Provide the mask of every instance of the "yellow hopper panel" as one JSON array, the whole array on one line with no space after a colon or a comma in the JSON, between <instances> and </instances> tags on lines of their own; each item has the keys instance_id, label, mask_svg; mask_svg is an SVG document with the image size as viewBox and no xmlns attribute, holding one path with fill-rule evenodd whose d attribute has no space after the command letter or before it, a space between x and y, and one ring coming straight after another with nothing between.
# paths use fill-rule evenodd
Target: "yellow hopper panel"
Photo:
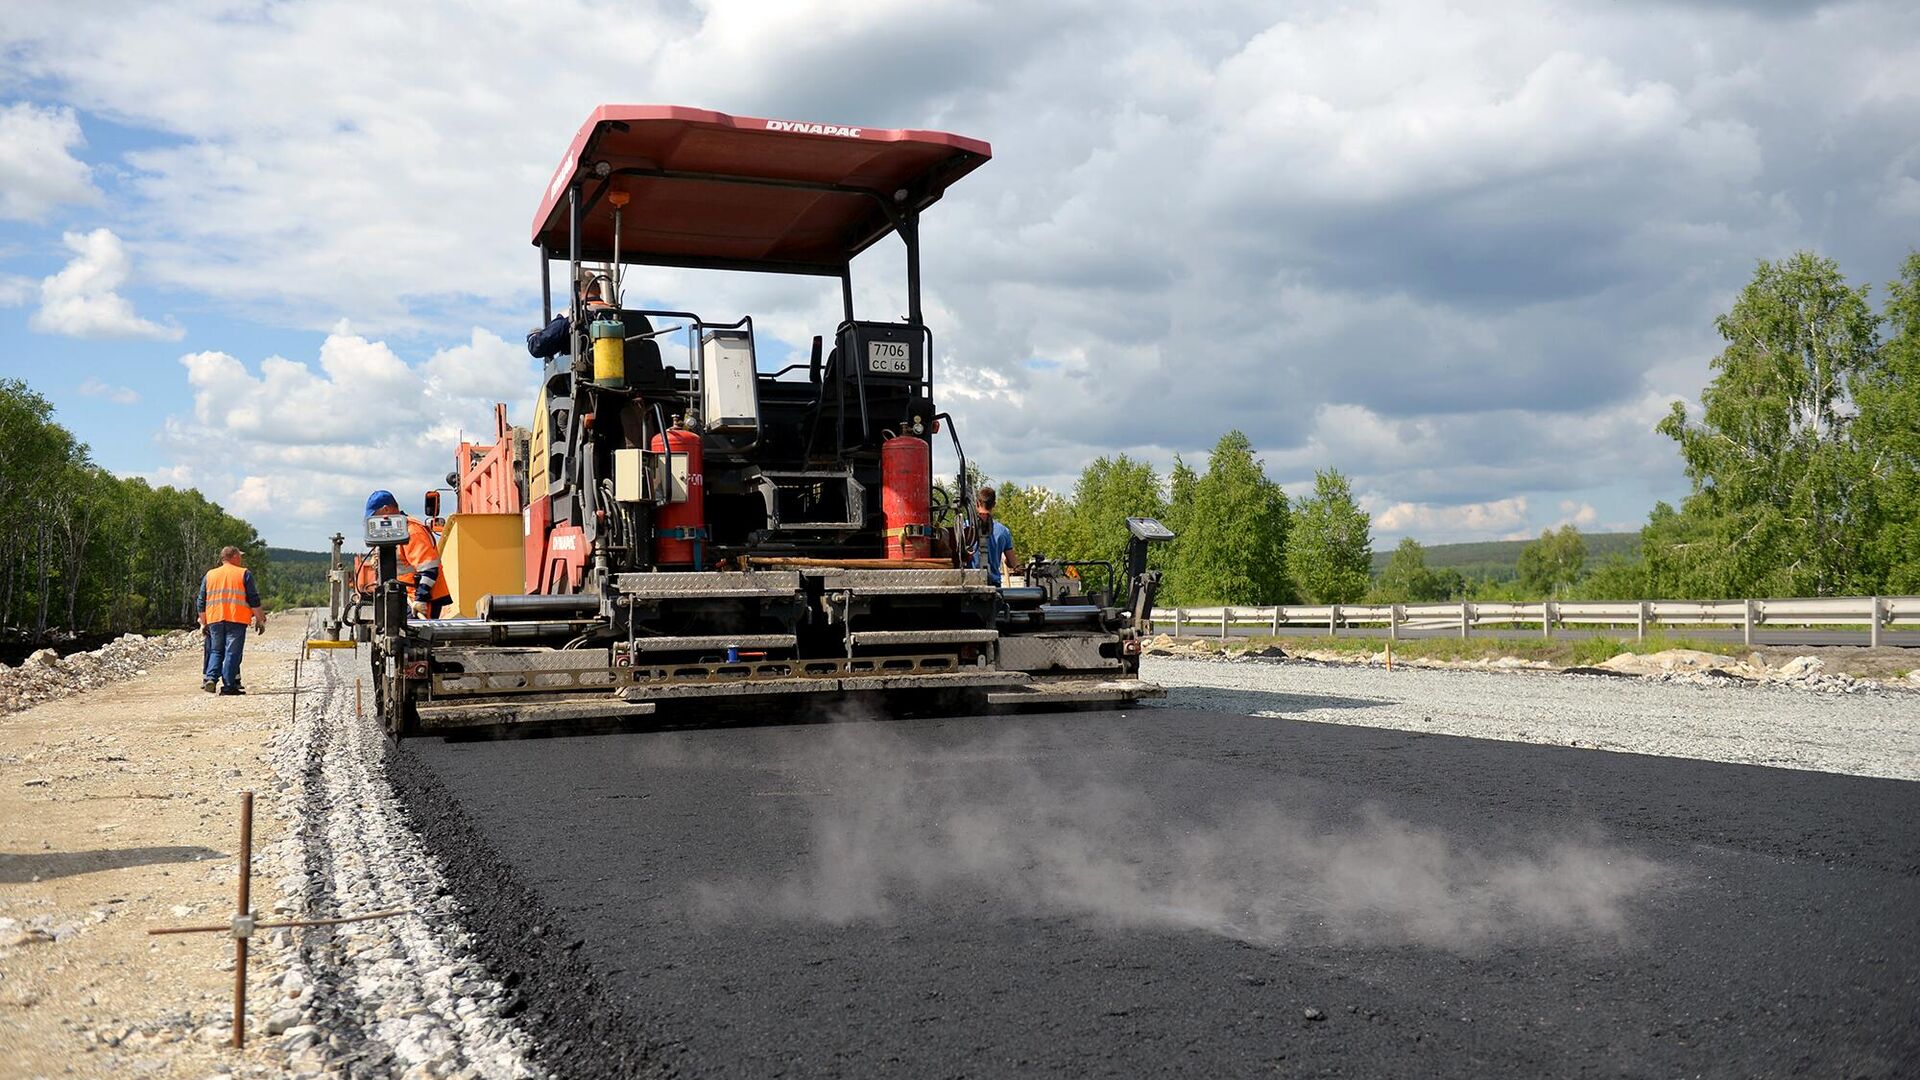
<instances>
[{"instance_id":1,"label":"yellow hopper panel","mask_svg":"<svg viewBox=\"0 0 1920 1080\"><path fill-rule=\"evenodd\" d=\"M480 598L490 594L518 595L525 592L523 543L524 525L521 514L455 514L447 519L447 527L441 542L442 561L453 602L452 609L444 614L456 617L474 617Z\"/></svg>"}]
</instances>

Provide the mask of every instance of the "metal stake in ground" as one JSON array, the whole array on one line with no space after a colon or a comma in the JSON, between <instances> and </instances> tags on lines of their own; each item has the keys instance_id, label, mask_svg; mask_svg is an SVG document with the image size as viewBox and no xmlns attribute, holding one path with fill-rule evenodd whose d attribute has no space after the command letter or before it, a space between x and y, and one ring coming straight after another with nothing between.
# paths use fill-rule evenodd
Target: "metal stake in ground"
<instances>
[{"instance_id":1,"label":"metal stake in ground","mask_svg":"<svg viewBox=\"0 0 1920 1080\"><path fill-rule=\"evenodd\" d=\"M235 945L235 973L233 1019L233 1045L237 1048L244 1048L244 1023L249 940L253 929L250 900L253 806L254 792L244 791L241 798L241 832L238 900L233 930Z\"/></svg>"},{"instance_id":2,"label":"metal stake in ground","mask_svg":"<svg viewBox=\"0 0 1920 1080\"><path fill-rule=\"evenodd\" d=\"M241 795L241 829L237 911L229 925L223 926L204 926L148 929L149 936L191 933L230 933L235 941L235 968L232 1045L237 1048L245 1047L246 980L249 954L249 941L255 929L267 929L327 926L389 917L408 913L409 909L394 909L358 915L323 919L256 923L250 905L253 791L243 791Z\"/></svg>"}]
</instances>

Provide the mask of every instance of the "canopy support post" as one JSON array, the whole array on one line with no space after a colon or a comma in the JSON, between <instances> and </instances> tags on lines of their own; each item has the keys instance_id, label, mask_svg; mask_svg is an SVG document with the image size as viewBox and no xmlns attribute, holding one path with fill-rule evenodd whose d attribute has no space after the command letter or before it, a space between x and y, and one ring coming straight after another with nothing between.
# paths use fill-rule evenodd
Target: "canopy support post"
<instances>
[{"instance_id":1,"label":"canopy support post","mask_svg":"<svg viewBox=\"0 0 1920 1080\"><path fill-rule=\"evenodd\" d=\"M923 325L921 298L920 250L918 232L918 216L916 212L906 211L897 216L897 230L905 242L907 260L908 324L916 328Z\"/></svg>"},{"instance_id":2,"label":"canopy support post","mask_svg":"<svg viewBox=\"0 0 1920 1080\"><path fill-rule=\"evenodd\" d=\"M580 185L576 182L568 187L569 227L569 307L571 330L576 335L584 335L585 328L580 323L579 299L580 261L580 234L582 214ZM577 347L572 354L579 355Z\"/></svg>"},{"instance_id":3,"label":"canopy support post","mask_svg":"<svg viewBox=\"0 0 1920 1080\"><path fill-rule=\"evenodd\" d=\"M544 245L539 247L540 255L541 284L543 309L542 322L543 326L551 321L553 317L550 272L550 256Z\"/></svg>"}]
</instances>

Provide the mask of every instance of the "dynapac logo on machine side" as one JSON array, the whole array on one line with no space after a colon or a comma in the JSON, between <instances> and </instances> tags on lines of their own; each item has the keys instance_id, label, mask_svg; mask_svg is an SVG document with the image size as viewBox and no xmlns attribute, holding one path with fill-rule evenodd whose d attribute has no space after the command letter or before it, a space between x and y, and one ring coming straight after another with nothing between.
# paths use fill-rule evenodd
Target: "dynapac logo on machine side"
<instances>
[{"instance_id":1,"label":"dynapac logo on machine side","mask_svg":"<svg viewBox=\"0 0 1920 1080\"><path fill-rule=\"evenodd\" d=\"M787 132L855 138L861 137L862 128L856 127L849 127L777 120L767 120L764 129L771 131Z\"/></svg>"}]
</instances>

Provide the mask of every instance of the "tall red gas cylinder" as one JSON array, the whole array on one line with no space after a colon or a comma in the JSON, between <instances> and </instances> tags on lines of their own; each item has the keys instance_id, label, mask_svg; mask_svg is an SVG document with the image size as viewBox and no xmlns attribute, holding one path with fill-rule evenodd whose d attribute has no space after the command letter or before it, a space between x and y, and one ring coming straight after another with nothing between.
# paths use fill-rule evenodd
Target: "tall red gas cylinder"
<instances>
[{"instance_id":1,"label":"tall red gas cylinder","mask_svg":"<svg viewBox=\"0 0 1920 1080\"><path fill-rule=\"evenodd\" d=\"M682 427L674 427L652 437L648 448L654 453L685 455L684 468L674 467L669 471L672 478L671 501L657 505L654 516L654 555L656 566L703 566L708 532L705 518L702 445L699 435Z\"/></svg>"},{"instance_id":2,"label":"tall red gas cylinder","mask_svg":"<svg viewBox=\"0 0 1920 1080\"><path fill-rule=\"evenodd\" d=\"M882 445L882 506L886 529L886 558L893 560L924 558L931 554L930 525L931 454L929 441L910 435L902 435L885 441Z\"/></svg>"}]
</instances>

